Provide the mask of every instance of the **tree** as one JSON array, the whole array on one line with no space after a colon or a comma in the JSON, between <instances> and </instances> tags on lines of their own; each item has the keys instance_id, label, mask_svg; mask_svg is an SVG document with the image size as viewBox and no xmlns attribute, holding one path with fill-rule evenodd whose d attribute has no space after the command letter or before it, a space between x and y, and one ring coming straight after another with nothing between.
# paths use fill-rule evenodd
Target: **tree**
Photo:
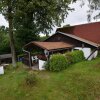
<instances>
[{"instance_id":1,"label":"tree","mask_svg":"<svg viewBox=\"0 0 100 100\"><path fill-rule=\"evenodd\" d=\"M9 37L11 50L12 56L12 63L15 68L16 65L16 59L15 48L14 44L13 31L13 18L14 14L13 16L14 12L15 4L15 0L0 0L0 13L3 14L8 21L9 25Z\"/></svg>"},{"instance_id":2,"label":"tree","mask_svg":"<svg viewBox=\"0 0 100 100\"><path fill-rule=\"evenodd\" d=\"M60 26L61 22L63 22L66 17L68 14L68 10L72 10L68 5L70 4L71 0L19 0L19 2L17 6L16 16L14 18L14 26L18 34L21 30L21 32L27 31L26 32L30 33L28 32L35 34L43 33L47 35L49 34L52 29L55 25Z\"/></svg>"},{"instance_id":3,"label":"tree","mask_svg":"<svg viewBox=\"0 0 100 100\"><path fill-rule=\"evenodd\" d=\"M100 0L87 0L89 4L88 3L89 10L87 12L87 18L88 22L90 22L92 17L93 13L94 12L98 10L98 15L97 13L94 17L93 15L93 18L96 19L100 18L100 12L99 14L100 8ZM80 6L84 6L85 2L84 0L80 0L82 1L82 5Z\"/></svg>"},{"instance_id":4,"label":"tree","mask_svg":"<svg viewBox=\"0 0 100 100\"><path fill-rule=\"evenodd\" d=\"M8 28L7 28L4 26L0 26L0 54L9 53L10 51L10 45L8 37Z\"/></svg>"},{"instance_id":5,"label":"tree","mask_svg":"<svg viewBox=\"0 0 100 100\"><path fill-rule=\"evenodd\" d=\"M16 30L15 35L15 45L17 52L15 53L20 54L23 52L22 50L22 47L26 44L32 41L36 41L40 40L40 36L39 35L24 29L22 30Z\"/></svg>"},{"instance_id":6,"label":"tree","mask_svg":"<svg viewBox=\"0 0 100 100\"><path fill-rule=\"evenodd\" d=\"M69 4L71 0L67 1L69 0L62 1L64 0L54 0L56 1L52 0L51 1L47 0L33 0L35 1L31 0L19 0L17 3L19 4L17 5L15 14L14 19L14 28L16 29L15 32L17 34L15 34L18 46L16 47L21 46L18 48L21 49L19 48L21 47L27 43L31 41L32 41L36 40L35 41L39 39L39 35L37 35L41 33L46 34L47 38L49 34L52 29L52 26L53 28L55 24L58 25L60 25L63 20L64 22L64 17L65 19L68 13L68 10L72 10L68 7L68 3ZM22 40L21 44L20 41L20 40Z\"/></svg>"},{"instance_id":7,"label":"tree","mask_svg":"<svg viewBox=\"0 0 100 100\"><path fill-rule=\"evenodd\" d=\"M93 13L94 12L98 10L100 10L100 0L88 0L89 4L89 6L88 4L89 10L86 12L88 12L87 19L88 17L88 22L90 22L92 17ZM96 19L100 17L100 15L99 17L100 13L96 14L98 15L93 16L94 19Z\"/></svg>"},{"instance_id":8,"label":"tree","mask_svg":"<svg viewBox=\"0 0 100 100\"><path fill-rule=\"evenodd\" d=\"M66 24L68 25L64 25L63 27L70 27L70 24Z\"/></svg>"},{"instance_id":9,"label":"tree","mask_svg":"<svg viewBox=\"0 0 100 100\"><path fill-rule=\"evenodd\" d=\"M15 14L14 19L14 28L17 30L15 30L17 42L17 47L19 46L21 47L27 43L31 41L32 41L36 40L35 41L39 39L39 35L37 35L41 33L46 34L47 38L54 25L57 24L55 25L60 25L63 20L64 22L64 19L67 15L68 14L68 10L72 10L68 7L68 3L69 4L71 0L54 0L56 1L52 0L51 1L47 0L19 0L17 3L19 4L17 5ZM18 41L19 41L22 40L21 44L20 42L18 43Z\"/></svg>"}]
</instances>

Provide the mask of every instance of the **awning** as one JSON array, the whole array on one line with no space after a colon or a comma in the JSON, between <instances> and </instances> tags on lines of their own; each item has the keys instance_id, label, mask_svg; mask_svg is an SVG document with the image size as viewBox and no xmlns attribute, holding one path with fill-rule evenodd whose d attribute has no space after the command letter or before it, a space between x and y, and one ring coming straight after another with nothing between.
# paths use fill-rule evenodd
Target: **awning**
<instances>
[{"instance_id":1,"label":"awning","mask_svg":"<svg viewBox=\"0 0 100 100\"><path fill-rule=\"evenodd\" d=\"M39 42L33 41L35 42L31 42L25 45L24 47L28 47L29 45L33 45L34 47L34 45L39 47L45 50L51 51L55 50L64 49L73 48L73 45L63 42Z\"/></svg>"}]
</instances>

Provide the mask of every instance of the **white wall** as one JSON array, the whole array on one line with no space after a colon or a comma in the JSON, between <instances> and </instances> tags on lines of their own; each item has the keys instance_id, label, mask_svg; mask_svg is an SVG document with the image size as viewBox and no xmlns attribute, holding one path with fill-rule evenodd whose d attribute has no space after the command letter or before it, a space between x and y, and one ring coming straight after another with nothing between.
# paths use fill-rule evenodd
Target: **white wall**
<instances>
[{"instance_id":1,"label":"white wall","mask_svg":"<svg viewBox=\"0 0 100 100\"><path fill-rule=\"evenodd\" d=\"M75 47L74 49L77 49L77 50L82 50L84 54L85 59L87 59L89 57L89 59L88 60L92 60L93 58L96 58L97 55L98 53L98 51L95 51L92 55L90 56L91 53L92 53L92 51L91 48L82 48L82 47ZM90 57L89 56L90 56Z\"/></svg>"},{"instance_id":2,"label":"white wall","mask_svg":"<svg viewBox=\"0 0 100 100\"><path fill-rule=\"evenodd\" d=\"M47 61L39 60L39 70L45 70L44 65L46 62Z\"/></svg>"}]
</instances>

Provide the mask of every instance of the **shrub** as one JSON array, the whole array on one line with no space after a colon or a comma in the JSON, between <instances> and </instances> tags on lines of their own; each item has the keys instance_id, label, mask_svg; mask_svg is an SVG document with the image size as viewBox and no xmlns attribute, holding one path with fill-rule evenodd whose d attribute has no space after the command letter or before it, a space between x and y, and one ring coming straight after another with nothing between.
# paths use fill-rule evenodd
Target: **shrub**
<instances>
[{"instance_id":1,"label":"shrub","mask_svg":"<svg viewBox=\"0 0 100 100\"><path fill-rule=\"evenodd\" d=\"M68 64L69 64L73 63L73 59L72 52L68 52L64 54L66 55L65 56L68 62Z\"/></svg>"},{"instance_id":2,"label":"shrub","mask_svg":"<svg viewBox=\"0 0 100 100\"><path fill-rule=\"evenodd\" d=\"M28 74L25 78L25 82L28 86L32 86L36 84L37 80L37 78L35 74L33 73L28 73Z\"/></svg>"},{"instance_id":3,"label":"shrub","mask_svg":"<svg viewBox=\"0 0 100 100\"><path fill-rule=\"evenodd\" d=\"M46 70L49 70L49 61L45 62L44 66Z\"/></svg>"},{"instance_id":4,"label":"shrub","mask_svg":"<svg viewBox=\"0 0 100 100\"><path fill-rule=\"evenodd\" d=\"M45 67L47 70L54 71L60 71L64 69L68 66L68 64L67 60L65 56L61 54L56 54L52 55L50 59L47 63Z\"/></svg>"},{"instance_id":5,"label":"shrub","mask_svg":"<svg viewBox=\"0 0 100 100\"><path fill-rule=\"evenodd\" d=\"M65 55L69 63L76 63L81 61L85 59L83 52L84 51L78 50L74 50L76 51L66 53Z\"/></svg>"}]
</instances>

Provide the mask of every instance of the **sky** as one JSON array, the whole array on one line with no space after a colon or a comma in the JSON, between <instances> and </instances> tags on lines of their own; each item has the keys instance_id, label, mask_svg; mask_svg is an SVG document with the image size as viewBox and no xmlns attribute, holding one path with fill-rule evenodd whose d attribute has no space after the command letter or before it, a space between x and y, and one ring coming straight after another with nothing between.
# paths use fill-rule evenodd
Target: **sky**
<instances>
[{"instance_id":1,"label":"sky","mask_svg":"<svg viewBox=\"0 0 100 100\"><path fill-rule=\"evenodd\" d=\"M87 20L87 11L89 10L88 5L88 1L87 0L83 0L85 1L85 5L82 7L80 6L81 4L80 0L78 0L76 3L72 4L70 4L70 7L74 8L75 10L71 12L69 12L69 14L65 20L64 23L61 24L61 26L63 26L69 24L72 26L75 25L81 24L88 23ZM7 22L1 14L0 15L0 26L3 25L7 27L8 27L8 23ZM91 22L93 22L100 21L100 19L94 20L93 18ZM96 11L92 14L95 15L99 12L97 11ZM54 33L57 27L54 27L53 31Z\"/></svg>"},{"instance_id":2,"label":"sky","mask_svg":"<svg viewBox=\"0 0 100 100\"><path fill-rule=\"evenodd\" d=\"M85 4L85 5L81 7L82 2L79 0L75 3L74 4L70 4L70 8L71 7L76 9L74 11L69 13L68 17L66 19L64 24L69 23L70 25L74 25L79 24L88 23L87 20L87 12L89 9L88 5L88 1L86 0L84 0ZM92 18L91 22L93 22L100 21L100 19L96 20L93 19L94 14L95 15L100 11L95 11L92 16Z\"/></svg>"},{"instance_id":3,"label":"sky","mask_svg":"<svg viewBox=\"0 0 100 100\"><path fill-rule=\"evenodd\" d=\"M8 23L0 13L0 26L4 25L4 26L8 27Z\"/></svg>"}]
</instances>

